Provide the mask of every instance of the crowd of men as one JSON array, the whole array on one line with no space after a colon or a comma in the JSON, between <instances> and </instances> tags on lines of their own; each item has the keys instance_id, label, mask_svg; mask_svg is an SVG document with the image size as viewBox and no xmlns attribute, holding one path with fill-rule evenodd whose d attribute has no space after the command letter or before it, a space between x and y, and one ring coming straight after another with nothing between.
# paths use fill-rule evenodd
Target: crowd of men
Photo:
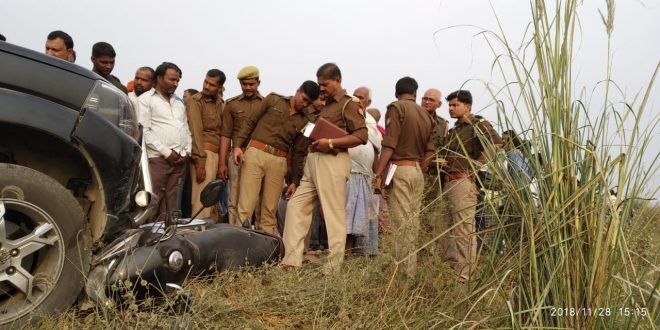
<instances>
[{"instance_id":1,"label":"crowd of men","mask_svg":"<svg viewBox=\"0 0 660 330\"><path fill-rule=\"evenodd\" d=\"M350 95L343 86L341 69L334 63L321 64L316 73L316 81L306 80L287 95L273 93L263 96L260 92L259 68L247 65L236 75L243 93L225 100L223 96L226 76L220 69L209 69L202 82L202 90L187 89L182 100L175 95L183 71L176 65L165 61L154 69L147 66L138 68L132 81L126 87L112 74L116 53L110 43L98 42L92 46L92 70L122 91L127 92L142 126L154 192L159 195L159 209L154 221L162 217L168 209L178 207L177 190L188 171L192 185L191 201L193 210L201 209L200 192L207 183L217 178L229 182L228 223L237 226L256 218L256 229L275 235L282 235L286 252L282 265L290 270L302 267L314 218L321 217L326 227L329 254L323 266L324 272L333 272L339 269L347 250L372 255L378 252L378 235L390 232L393 237L393 256L399 260L406 258L404 274L413 278L417 270L416 251L421 227L420 212L425 191L446 201L448 212L439 219L426 219L452 229L447 237L440 240L446 256L453 262L459 283L467 281L474 272L477 253L475 218L478 192L475 175L477 169L503 141L487 120L472 113L472 94L466 90L455 90L445 98L449 105L449 116L455 120L453 127L435 111L442 105L441 91L429 88L417 104L418 83L412 77L402 77L394 86L396 99L388 105L384 118L385 127L379 126L380 112L371 108L371 90L361 86ZM77 59L72 38L61 30L48 34L45 53L72 63ZM314 136L310 123L320 126L325 120L344 132L336 136ZM223 221L220 213L206 208L199 217ZM384 210L388 210L389 221L381 221ZM278 230L278 218L284 218L284 226Z\"/></svg>"}]
</instances>

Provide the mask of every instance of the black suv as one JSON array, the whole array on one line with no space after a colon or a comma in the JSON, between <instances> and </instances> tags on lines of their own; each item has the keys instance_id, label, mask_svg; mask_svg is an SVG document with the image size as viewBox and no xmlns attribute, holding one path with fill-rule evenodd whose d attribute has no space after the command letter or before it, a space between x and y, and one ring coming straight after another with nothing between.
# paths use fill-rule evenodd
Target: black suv
<instances>
[{"instance_id":1,"label":"black suv","mask_svg":"<svg viewBox=\"0 0 660 330\"><path fill-rule=\"evenodd\" d=\"M92 262L93 253L110 242L124 230L142 223L151 213L155 198L151 198L150 181L142 149L141 134L135 112L126 95L95 73L71 63L0 41L0 326L23 324L32 317L50 313L70 307L81 292Z\"/></svg>"}]
</instances>

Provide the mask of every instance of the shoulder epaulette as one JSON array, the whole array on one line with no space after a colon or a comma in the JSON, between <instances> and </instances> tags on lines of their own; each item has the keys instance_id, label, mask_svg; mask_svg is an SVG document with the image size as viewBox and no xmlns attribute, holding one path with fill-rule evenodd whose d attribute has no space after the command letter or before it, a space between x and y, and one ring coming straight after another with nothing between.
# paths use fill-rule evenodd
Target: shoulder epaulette
<instances>
[{"instance_id":1,"label":"shoulder epaulette","mask_svg":"<svg viewBox=\"0 0 660 330\"><path fill-rule=\"evenodd\" d=\"M470 125L476 125L480 123L482 123L486 121L483 117L476 115L471 114L466 118L465 122Z\"/></svg>"},{"instance_id":2,"label":"shoulder epaulette","mask_svg":"<svg viewBox=\"0 0 660 330\"><path fill-rule=\"evenodd\" d=\"M347 97L351 98L351 100L355 102L360 103L359 97L358 99L356 96L355 96L351 94L347 94L349 93L345 94Z\"/></svg>"},{"instance_id":3,"label":"shoulder epaulette","mask_svg":"<svg viewBox=\"0 0 660 330\"><path fill-rule=\"evenodd\" d=\"M391 106L395 107L399 113L399 120L402 124L404 122L405 116L406 114L401 107L400 102L398 101L393 101L387 106L388 108Z\"/></svg>"},{"instance_id":4,"label":"shoulder epaulette","mask_svg":"<svg viewBox=\"0 0 660 330\"><path fill-rule=\"evenodd\" d=\"M237 96L232 97L226 100L225 103L228 103L235 100L239 99L241 95L237 95Z\"/></svg>"}]
</instances>

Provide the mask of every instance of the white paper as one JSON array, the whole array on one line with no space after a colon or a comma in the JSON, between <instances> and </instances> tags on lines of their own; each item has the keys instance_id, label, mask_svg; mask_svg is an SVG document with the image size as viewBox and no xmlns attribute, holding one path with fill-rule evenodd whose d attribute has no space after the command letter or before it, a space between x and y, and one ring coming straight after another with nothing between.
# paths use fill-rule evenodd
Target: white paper
<instances>
[{"instance_id":1,"label":"white paper","mask_svg":"<svg viewBox=\"0 0 660 330\"><path fill-rule=\"evenodd\" d=\"M311 122L308 122L304 129L303 134L305 137L309 137L311 134L315 126L315 124Z\"/></svg>"},{"instance_id":2,"label":"white paper","mask_svg":"<svg viewBox=\"0 0 660 330\"><path fill-rule=\"evenodd\" d=\"M386 177L385 186L388 186L391 182L393 178L393 176L397 167L397 165L395 164L391 164L390 166Z\"/></svg>"}]
</instances>

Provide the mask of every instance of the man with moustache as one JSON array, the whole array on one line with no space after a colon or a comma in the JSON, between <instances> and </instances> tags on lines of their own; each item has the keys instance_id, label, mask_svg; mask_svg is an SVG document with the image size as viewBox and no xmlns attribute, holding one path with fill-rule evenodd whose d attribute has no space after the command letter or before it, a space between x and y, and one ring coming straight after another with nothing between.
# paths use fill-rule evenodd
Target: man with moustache
<instances>
[{"instance_id":1,"label":"man with moustache","mask_svg":"<svg viewBox=\"0 0 660 330\"><path fill-rule=\"evenodd\" d=\"M327 229L330 253L323 269L326 274L338 271L343 261L346 239L346 185L350 172L351 164L347 149L366 143L368 139L364 116L364 111L357 98L349 96L341 85L342 78L340 68L335 63L326 63L317 70L317 79L326 103L318 116L346 131L348 134L339 138L320 138L313 142L305 164L304 174L299 187L291 198L288 204L283 238L286 252L282 263L285 268L298 268L302 266L304 247L304 241L310 227L314 205L320 203L324 216Z\"/></svg>"},{"instance_id":2,"label":"man with moustache","mask_svg":"<svg viewBox=\"0 0 660 330\"><path fill-rule=\"evenodd\" d=\"M73 40L70 35L62 31L56 30L48 34L47 39L45 46L45 54L67 61L71 62L75 62L75 57L74 44Z\"/></svg>"},{"instance_id":3,"label":"man with moustache","mask_svg":"<svg viewBox=\"0 0 660 330\"><path fill-rule=\"evenodd\" d=\"M225 74L217 69L211 69L207 73L203 83L203 91L192 96L186 106L189 128L192 135L192 166L190 166L190 173L192 181L192 211L196 212L203 208L199 216L201 218L211 218L211 208L204 208L200 200L200 192L208 183L216 178L219 160L221 117L224 106L224 102L219 93L225 82L226 78Z\"/></svg>"},{"instance_id":4,"label":"man with moustache","mask_svg":"<svg viewBox=\"0 0 660 330\"><path fill-rule=\"evenodd\" d=\"M421 102L421 106L428 114L435 125L432 140L433 138L435 149L435 155L432 156L428 171L425 175L425 182L424 203L429 211L428 215L434 215L439 212L441 203L438 201L441 194L441 182L438 170L442 165L444 160L437 157L438 153L444 145L444 142L448 132L448 121L436 113L442 104L441 97L441 93L438 89L432 88L426 91L423 96ZM422 226L434 236L443 232L439 229L440 221L436 218L423 222ZM436 246L432 246L427 250L433 254ZM443 238L437 241L437 245L443 244Z\"/></svg>"},{"instance_id":5,"label":"man with moustache","mask_svg":"<svg viewBox=\"0 0 660 330\"><path fill-rule=\"evenodd\" d=\"M164 62L155 69L155 87L138 97L139 109L139 121L143 128L144 139L149 160L149 168L154 192L159 198L159 207L154 219L163 220L167 212L177 209L176 196L176 188L184 174L186 162L191 152L192 146L191 134L188 125L185 107L182 101L174 95L181 77L181 71L178 66L169 62Z\"/></svg>"},{"instance_id":6,"label":"man with moustache","mask_svg":"<svg viewBox=\"0 0 660 330\"><path fill-rule=\"evenodd\" d=\"M436 147L436 150L440 148L444 145L444 140L448 132L448 121L436 113L442 104L441 97L441 93L438 89L432 88L427 90L422 98L421 105L431 117L434 122L435 122L434 143Z\"/></svg>"},{"instance_id":7,"label":"man with moustache","mask_svg":"<svg viewBox=\"0 0 660 330\"><path fill-rule=\"evenodd\" d=\"M442 104L441 97L441 93L438 89L432 88L427 90L422 98L421 106L429 115L435 124L435 128L433 138L436 153L444 146L444 142L448 132L448 121L437 114L437 110ZM427 204L436 200L438 196L440 184L438 174L438 166L433 161L429 166L429 170L426 176L427 191L425 195L425 203Z\"/></svg>"},{"instance_id":8,"label":"man with moustache","mask_svg":"<svg viewBox=\"0 0 660 330\"><path fill-rule=\"evenodd\" d=\"M249 145L244 153L241 148L235 147L233 151L234 163L242 163L238 207L239 219L249 218L254 211L261 195L261 217L258 229L278 236L276 215L279 199L282 194L282 184L286 177L288 182L284 197L288 198L293 194L300 183L305 158L307 154L308 141L303 132L309 120L304 110L318 98L320 88L314 81L305 81L297 90L293 96L286 97L273 93L269 94L264 100L261 107L249 115L245 120L236 137L237 145ZM291 152L291 171L287 178L287 156Z\"/></svg>"},{"instance_id":9,"label":"man with moustache","mask_svg":"<svg viewBox=\"0 0 660 330\"><path fill-rule=\"evenodd\" d=\"M127 94L129 98L133 105L135 110L139 112L138 105L138 97L145 92L150 90L153 85L154 71L151 67L146 66L138 68L136 71L133 82L133 91Z\"/></svg>"},{"instance_id":10,"label":"man with moustache","mask_svg":"<svg viewBox=\"0 0 660 330\"><path fill-rule=\"evenodd\" d=\"M246 118L253 112L260 108L263 102L263 97L258 90L260 83L258 67L250 66L246 66L240 70L237 76L243 93L227 100L222 120L221 137L220 160L218 172L218 177L230 181L229 223L240 227L245 219L240 219L237 210L239 198L240 176L240 172L241 164L235 162L228 157L230 148L246 148L247 139L242 141L243 145L238 145L237 134ZM257 206L257 212L261 209Z\"/></svg>"},{"instance_id":11,"label":"man with moustache","mask_svg":"<svg viewBox=\"0 0 660 330\"><path fill-rule=\"evenodd\" d=\"M116 87L127 94L128 92L127 88L122 84L118 78L111 74L114 68L115 64L116 53L112 45L106 42L98 42L93 45L91 60L93 64L93 71L101 76L110 82Z\"/></svg>"}]
</instances>

